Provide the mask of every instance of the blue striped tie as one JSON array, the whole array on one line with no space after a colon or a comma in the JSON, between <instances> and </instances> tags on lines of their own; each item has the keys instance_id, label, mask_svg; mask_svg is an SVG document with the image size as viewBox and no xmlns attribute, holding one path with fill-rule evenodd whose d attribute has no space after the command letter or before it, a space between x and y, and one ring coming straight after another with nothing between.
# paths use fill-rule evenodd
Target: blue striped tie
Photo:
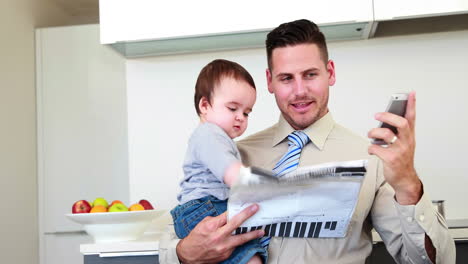
<instances>
[{"instance_id":1,"label":"blue striped tie","mask_svg":"<svg viewBox=\"0 0 468 264\"><path fill-rule=\"evenodd\" d=\"M295 131L288 135L288 145L289 147L285 155L278 161L276 165L273 169L273 171L277 177L281 177L290 172L294 171L298 167L299 163L301 152L303 148L310 140L308 136L302 131ZM260 240L261 245L266 248L267 248L272 237L262 237Z\"/></svg>"}]
</instances>

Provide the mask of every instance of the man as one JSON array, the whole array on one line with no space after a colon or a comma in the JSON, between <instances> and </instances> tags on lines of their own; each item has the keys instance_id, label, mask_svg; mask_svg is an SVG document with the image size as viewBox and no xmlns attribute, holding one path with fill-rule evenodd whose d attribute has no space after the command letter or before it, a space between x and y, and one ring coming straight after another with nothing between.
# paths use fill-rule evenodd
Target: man
<instances>
[{"instance_id":1,"label":"man","mask_svg":"<svg viewBox=\"0 0 468 264\"><path fill-rule=\"evenodd\" d=\"M326 43L323 35L315 24L305 19L283 24L268 34L266 42L268 63L267 78L269 92L274 94L281 113L279 122L271 127L240 141L238 145L244 164L272 169L288 149L287 136L294 131L303 131L311 141L302 150L299 167L327 162L365 159L369 160L366 177L363 182L356 208L351 220L349 229L345 238L272 238L269 247L269 263L364 263L372 249L371 228L375 228L384 241L390 254L400 263L455 263L455 248L443 218L435 212L429 199L425 193L413 165L415 145L414 131L415 121L415 93L410 93L405 118L388 113L378 113L375 119L395 126L398 130L398 136L387 128L374 128L367 134L371 138L380 138L389 143L388 147L372 145L334 122L328 107L329 87L335 84L335 71L333 61L328 59ZM243 235L231 236L233 230L258 210L258 205L252 205L226 224L226 215L203 220L184 240L162 241L160 249L161 262L204 263L215 263L227 258L234 248L248 240L262 236L263 232L258 230Z\"/></svg>"}]
</instances>

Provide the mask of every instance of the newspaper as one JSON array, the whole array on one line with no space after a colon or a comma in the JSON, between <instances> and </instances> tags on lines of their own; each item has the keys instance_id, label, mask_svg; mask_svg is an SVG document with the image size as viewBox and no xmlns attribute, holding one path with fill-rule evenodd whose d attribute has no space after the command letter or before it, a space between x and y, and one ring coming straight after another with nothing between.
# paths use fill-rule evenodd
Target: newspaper
<instances>
[{"instance_id":1,"label":"newspaper","mask_svg":"<svg viewBox=\"0 0 468 264\"><path fill-rule=\"evenodd\" d=\"M260 205L260 209L257 213L242 224L234 233L238 234L259 229L264 229L267 236L292 237L313 237L318 238L345 237L350 221L356 206L361 185L366 172L367 160L349 161L320 164L315 166L301 167L294 171L278 178L270 171L254 167L243 170L237 184L231 188L228 204L228 215L229 219L254 202Z\"/></svg>"}]
</instances>

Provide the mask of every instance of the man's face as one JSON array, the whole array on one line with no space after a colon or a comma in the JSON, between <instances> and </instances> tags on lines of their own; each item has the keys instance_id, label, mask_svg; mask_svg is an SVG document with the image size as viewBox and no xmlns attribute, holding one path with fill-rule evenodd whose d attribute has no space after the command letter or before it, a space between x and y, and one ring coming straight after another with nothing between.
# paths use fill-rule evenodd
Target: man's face
<instances>
[{"instance_id":1,"label":"man's face","mask_svg":"<svg viewBox=\"0 0 468 264\"><path fill-rule=\"evenodd\" d=\"M272 69L266 72L269 92L274 94L276 99L277 104L284 117L293 128L299 130L303 130L325 115L328 111L329 86L334 85L335 81L335 76L334 63L330 60L325 64L321 58L319 48L314 44L301 44L297 45L273 49L271 60Z\"/></svg>"}]
</instances>

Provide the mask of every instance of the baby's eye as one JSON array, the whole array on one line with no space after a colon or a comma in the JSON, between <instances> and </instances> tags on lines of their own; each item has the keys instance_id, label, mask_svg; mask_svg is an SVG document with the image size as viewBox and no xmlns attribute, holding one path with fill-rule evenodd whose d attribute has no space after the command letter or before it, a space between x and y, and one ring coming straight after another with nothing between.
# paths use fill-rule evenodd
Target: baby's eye
<instances>
[{"instance_id":1,"label":"baby's eye","mask_svg":"<svg viewBox=\"0 0 468 264\"><path fill-rule=\"evenodd\" d=\"M244 116L247 117L249 116L249 113L244 113Z\"/></svg>"},{"instance_id":2,"label":"baby's eye","mask_svg":"<svg viewBox=\"0 0 468 264\"><path fill-rule=\"evenodd\" d=\"M237 110L236 108L231 107L227 107L229 110L233 112Z\"/></svg>"}]
</instances>

